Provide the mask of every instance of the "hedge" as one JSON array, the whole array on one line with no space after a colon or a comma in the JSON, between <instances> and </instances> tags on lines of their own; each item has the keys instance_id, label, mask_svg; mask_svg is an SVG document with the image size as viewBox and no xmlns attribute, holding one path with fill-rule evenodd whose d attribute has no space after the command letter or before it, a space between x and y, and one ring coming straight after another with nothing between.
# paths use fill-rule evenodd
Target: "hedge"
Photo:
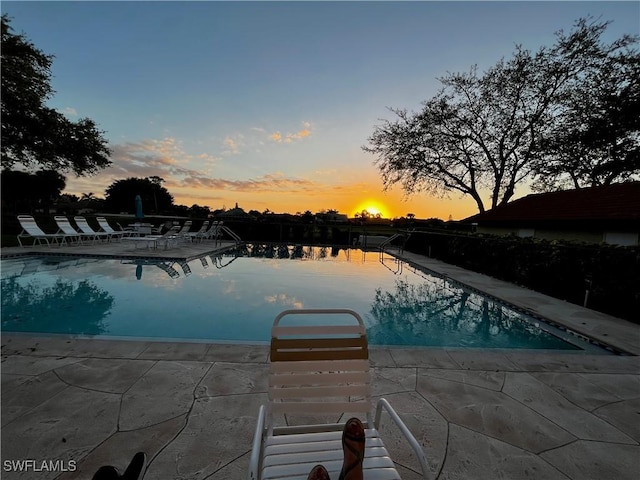
<instances>
[{"instance_id":1,"label":"hedge","mask_svg":"<svg viewBox=\"0 0 640 480\"><path fill-rule=\"evenodd\" d=\"M526 287L575 304L584 305L585 291L589 290L586 307L640 324L640 247L625 247L603 244L585 244L509 236L469 235L429 232L413 232L407 241L405 249L412 252L425 255L471 270Z\"/></svg>"}]
</instances>

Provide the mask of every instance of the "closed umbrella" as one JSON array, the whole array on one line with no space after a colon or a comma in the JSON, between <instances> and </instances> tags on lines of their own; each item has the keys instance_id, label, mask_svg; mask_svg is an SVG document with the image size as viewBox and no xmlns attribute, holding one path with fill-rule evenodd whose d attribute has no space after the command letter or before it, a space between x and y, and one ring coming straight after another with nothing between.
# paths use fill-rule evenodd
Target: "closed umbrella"
<instances>
[{"instance_id":1,"label":"closed umbrella","mask_svg":"<svg viewBox=\"0 0 640 480\"><path fill-rule=\"evenodd\" d=\"M140 195L136 195L135 200L136 219L141 221L144 217L144 216L142 208L142 200Z\"/></svg>"}]
</instances>

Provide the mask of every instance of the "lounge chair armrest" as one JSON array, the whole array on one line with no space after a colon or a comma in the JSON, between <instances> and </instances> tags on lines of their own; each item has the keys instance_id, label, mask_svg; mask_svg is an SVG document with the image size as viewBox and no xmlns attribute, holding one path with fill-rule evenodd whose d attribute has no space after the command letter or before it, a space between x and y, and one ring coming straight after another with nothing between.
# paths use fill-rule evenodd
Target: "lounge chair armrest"
<instances>
[{"instance_id":1,"label":"lounge chair armrest","mask_svg":"<svg viewBox=\"0 0 640 480\"><path fill-rule=\"evenodd\" d=\"M394 422L408 442L414 451L420 463L422 470L424 479L429 479L431 477L424 451L411 432L386 399L380 398L377 403L376 407L376 411L374 424L376 429L379 429L382 412L383 409L387 411Z\"/></svg>"},{"instance_id":2,"label":"lounge chair armrest","mask_svg":"<svg viewBox=\"0 0 640 480\"><path fill-rule=\"evenodd\" d=\"M262 405L259 410L257 422L253 441L248 474L248 480L259 480L259 473L262 442L265 425L266 409L264 405Z\"/></svg>"}]
</instances>

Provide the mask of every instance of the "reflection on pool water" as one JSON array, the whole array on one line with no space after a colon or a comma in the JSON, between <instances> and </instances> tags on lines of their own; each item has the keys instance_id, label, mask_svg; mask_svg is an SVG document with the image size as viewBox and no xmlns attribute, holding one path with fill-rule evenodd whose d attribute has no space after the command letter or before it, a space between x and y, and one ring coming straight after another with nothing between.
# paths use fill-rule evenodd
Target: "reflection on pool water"
<instances>
[{"instance_id":1,"label":"reflection on pool water","mask_svg":"<svg viewBox=\"0 0 640 480\"><path fill-rule=\"evenodd\" d=\"M364 316L370 344L388 345L580 350L573 339L569 343L537 327L536 321L501 304L436 276L414 269L392 257L371 252L320 247L245 245L241 250L184 262L149 260L124 260L69 257L23 257L2 259L2 330L8 332L56 333L106 336L240 342L268 342L271 322L281 310L293 308L350 308Z\"/></svg>"}]
</instances>

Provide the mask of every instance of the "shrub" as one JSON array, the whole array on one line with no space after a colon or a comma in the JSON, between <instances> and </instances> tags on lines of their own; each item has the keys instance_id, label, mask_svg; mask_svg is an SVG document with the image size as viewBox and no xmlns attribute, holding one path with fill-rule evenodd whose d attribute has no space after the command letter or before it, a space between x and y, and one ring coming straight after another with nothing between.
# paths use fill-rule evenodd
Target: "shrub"
<instances>
[{"instance_id":1,"label":"shrub","mask_svg":"<svg viewBox=\"0 0 640 480\"><path fill-rule=\"evenodd\" d=\"M569 302L582 305L585 298L585 292L589 290L587 307L635 322L640 322L640 247L625 247L603 244L588 244L506 236L449 234L430 232L413 232L404 247L409 251L430 256L455 265L520 285Z\"/></svg>"}]
</instances>

